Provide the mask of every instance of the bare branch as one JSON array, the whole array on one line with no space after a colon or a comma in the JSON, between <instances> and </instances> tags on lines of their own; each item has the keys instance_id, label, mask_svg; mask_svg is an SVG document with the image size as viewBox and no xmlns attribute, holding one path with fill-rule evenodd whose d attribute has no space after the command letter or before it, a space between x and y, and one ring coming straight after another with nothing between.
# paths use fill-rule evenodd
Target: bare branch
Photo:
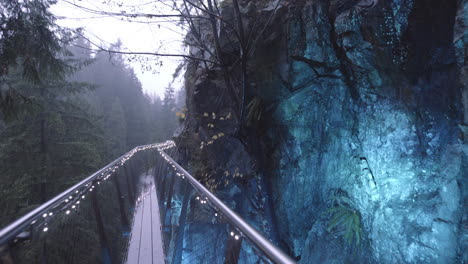
<instances>
[{"instance_id":1,"label":"bare branch","mask_svg":"<svg viewBox=\"0 0 468 264\"><path fill-rule=\"evenodd\" d=\"M251 46L249 47L248 48L247 55L250 55L253 51L255 48L257 42L263 34L268 27L279 6L282 0L278 0L278 1L273 11L269 17L262 30L261 31L254 40Z\"/></svg>"},{"instance_id":2,"label":"bare branch","mask_svg":"<svg viewBox=\"0 0 468 264\"><path fill-rule=\"evenodd\" d=\"M66 3L81 9L89 13L102 15L115 16L125 17L136 18L140 17L143 18L163 18L180 17L184 18L188 16L182 13L176 14L158 14L142 13L112 12L100 10L97 10L89 8L70 2L66 0L61 0ZM204 19L208 19L207 17L203 16L191 16L191 18Z\"/></svg>"},{"instance_id":3,"label":"bare branch","mask_svg":"<svg viewBox=\"0 0 468 264\"><path fill-rule=\"evenodd\" d=\"M180 57L182 58L195 60L207 62L215 64L218 64L215 62L207 59L195 57L196 56L181 54L169 54L165 53L145 52L130 52L107 49L99 46L92 44L98 48L94 49L74 44L73 46L83 49L95 52L106 52L115 54L136 55L160 56L163 57Z\"/></svg>"}]
</instances>

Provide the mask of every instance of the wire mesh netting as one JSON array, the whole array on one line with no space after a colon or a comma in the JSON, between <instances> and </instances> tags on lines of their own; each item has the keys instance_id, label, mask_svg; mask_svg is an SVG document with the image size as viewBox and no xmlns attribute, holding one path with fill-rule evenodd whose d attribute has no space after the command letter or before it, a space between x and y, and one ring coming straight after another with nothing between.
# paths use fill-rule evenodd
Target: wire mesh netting
<instances>
[{"instance_id":1,"label":"wire mesh netting","mask_svg":"<svg viewBox=\"0 0 468 264\"><path fill-rule=\"evenodd\" d=\"M120 159L98 172L95 177L69 192L40 215L34 218L12 238L0 246L0 264L27 263L68 263L72 264L91 263L188 263L192 264L205 263L271 263L261 250L244 235L215 204L205 196L164 155L175 156L176 151L172 144L152 145L128 153Z\"/></svg>"},{"instance_id":2,"label":"wire mesh netting","mask_svg":"<svg viewBox=\"0 0 468 264\"><path fill-rule=\"evenodd\" d=\"M139 188L138 182L141 176L153 166L152 161L157 153L156 149L159 145L138 147L101 170L88 182L68 193L39 215L30 219L12 238L0 245L0 263L4 264L23 263L68 263L72 264L91 263L123 263L127 256L127 249L129 242L130 226L135 210L136 199Z\"/></svg>"},{"instance_id":3,"label":"wire mesh netting","mask_svg":"<svg viewBox=\"0 0 468 264\"><path fill-rule=\"evenodd\" d=\"M216 206L190 183L175 167L166 163L164 159L159 164L167 164L155 169L154 174L161 213L161 218L166 263L192 263L271 263L265 255L255 246L234 226L230 222Z\"/></svg>"}]
</instances>

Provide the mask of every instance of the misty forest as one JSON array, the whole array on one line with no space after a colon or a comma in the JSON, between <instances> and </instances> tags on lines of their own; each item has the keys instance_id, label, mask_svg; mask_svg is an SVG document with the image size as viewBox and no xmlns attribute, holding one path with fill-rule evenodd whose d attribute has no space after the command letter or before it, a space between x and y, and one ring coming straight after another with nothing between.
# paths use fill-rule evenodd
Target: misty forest
<instances>
[{"instance_id":1,"label":"misty forest","mask_svg":"<svg viewBox=\"0 0 468 264\"><path fill-rule=\"evenodd\" d=\"M468 0L51 0L0 0L0 264L37 263L224 264L247 263L468 263Z\"/></svg>"}]
</instances>

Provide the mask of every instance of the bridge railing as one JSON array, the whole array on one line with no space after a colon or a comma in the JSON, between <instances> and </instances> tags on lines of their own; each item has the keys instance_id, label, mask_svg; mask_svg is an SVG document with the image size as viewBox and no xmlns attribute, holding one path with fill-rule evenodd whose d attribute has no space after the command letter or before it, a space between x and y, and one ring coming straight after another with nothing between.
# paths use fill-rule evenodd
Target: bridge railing
<instances>
[{"instance_id":1,"label":"bridge railing","mask_svg":"<svg viewBox=\"0 0 468 264\"><path fill-rule=\"evenodd\" d=\"M273 244L193 177L169 155L160 149L159 153L164 160L169 163L169 172L162 172L155 178L159 179L158 188L158 197L161 204L159 208L165 207L162 213L164 228L165 247L168 263L293 263L295 262Z\"/></svg>"},{"instance_id":2,"label":"bridge railing","mask_svg":"<svg viewBox=\"0 0 468 264\"><path fill-rule=\"evenodd\" d=\"M131 222L137 189L138 176L150 165L149 157L155 157L157 149L169 148L175 146L171 140L164 143L140 146L133 149L96 172L7 226L0 230L0 263L4 264L21 263L121 263L125 256L130 229L129 223Z\"/></svg>"},{"instance_id":3,"label":"bridge railing","mask_svg":"<svg viewBox=\"0 0 468 264\"><path fill-rule=\"evenodd\" d=\"M294 263L291 259L247 223L196 180L172 158L175 144L172 140L163 143L141 146L135 148L98 171L12 223L0 231L0 264L33 263L126 263L132 223L135 217L135 209L141 196L140 176L151 172L154 177L162 226L163 242L166 263Z\"/></svg>"}]
</instances>

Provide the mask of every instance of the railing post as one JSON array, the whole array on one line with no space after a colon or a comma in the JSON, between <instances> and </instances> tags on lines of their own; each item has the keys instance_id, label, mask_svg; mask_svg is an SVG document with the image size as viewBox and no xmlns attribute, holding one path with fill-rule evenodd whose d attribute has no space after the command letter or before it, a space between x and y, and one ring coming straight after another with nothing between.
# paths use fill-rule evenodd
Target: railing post
<instances>
[{"instance_id":1,"label":"railing post","mask_svg":"<svg viewBox=\"0 0 468 264\"><path fill-rule=\"evenodd\" d=\"M113 181L116 188L117 193L121 220L122 226L124 230L125 231L129 231L130 226L129 223L125 210L125 203L124 198L121 191L119 182L117 176L121 173L115 173L117 174L112 177L113 179Z\"/></svg>"},{"instance_id":2,"label":"railing post","mask_svg":"<svg viewBox=\"0 0 468 264\"><path fill-rule=\"evenodd\" d=\"M160 184L161 176L160 178L162 165L163 163L163 158L159 155L157 153L155 158L156 160L156 166L154 172L154 178L156 185L157 188L159 188Z\"/></svg>"},{"instance_id":3,"label":"railing post","mask_svg":"<svg viewBox=\"0 0 468 264\"><path fill-rule=\"evenodd\" d=\"M184 197L182 205L181 212L179 219L179 223L174 247L173 264L180 264L182 260L183 242L185 234L185 230L187 211L188 211L189 203L192 194L192 190L190 184L185 181L184 182L184 188L183 186L184 193Z\"/></svg>"},{"instance_id":4,"label":"railing post","mask_svg":"<svg viewBox=\"0 0 468 264\"><path fill-rule=\"evenodd\" d=\"M161 197L165 197L163 195L164 183L165 177L164 177L166 169L167 169L167 164L162 157L159 158L160 162L158 170L158 175L157 180L158 190L160 191ZM163 203L163 201L161 198L161 202Z\"/></svg>"},{"instance_id":5,"label":"railing post","mask_svg":"<svg viewBox=\"0 0 468 264\"><path fill-rule=\"evenodd\" d=\"M164 169L163 167L163 170L160 176L161 180L159 184L161 185L161 202L162 206L160 207L164 207L165 198L166 186L167 173L165 172L167 171L166 168L167 167L166 165ZM162 223L165 224L165 223L166 222Z\"/></svg>"},{"instance_id":6,"label":"railing post","mask_svg":"<svg viewBox=\"0 0 468 264\"><path fill-rule=\"evenodd\" d=\"M129 203L132 204L135 200L134 192L131 180L128 172L127 167L126 165L123 166L124 170L123 172L126 178L127 186L128 191L127 189L129 199Z\"/></svg>"},{"instance_id":7,"label":"railing post","mask_svg":"<svg viewBox=\"0 0 468 264\"><path fill-rule=\"evenodd\" d=\"M169 185L169 190L167 199L166 204L166 210L163 211L163 218L165 222L166 220L166 213L169 211L167 210L171 210L172 197L173 193L174 186L176 175L173 174L175 173L172 173ZM170 217L168 222L170 223Z\"/></svg>"},{"instance_id":8,"label":"railing post","mask_svg":"<svg viewBox=\"0 0 468 264\"><path fill-rule=\"evenodd\" d=\"M113 259L113 255L111 254L110 245L105 232L104 225L101 214L97 197L97 190L91 192L91 201L95 216L99 238L101 243L101 245L104 251L104 257L108 257L111 263L117 263L112 260ZM108 254L108 256L105 255Z\"/></svg>"},{"instance_id":9,"label":"railing post","mask_svg":"<svg viewBox=\"0 0 468 264\"><path fill-rule=\"evenodd\" d=\"M242 242L242 237L241 237L237 240L236 240L231 236L228 235L228 239L225 250L225 257L224 264L237 264L239 259Z\"/></svg>"},{"instance_id":10,"label":"railing post","mask_svg":"<svg viewBox=\"0 0 468 264\"><path fill-rule=\"evenodd\" d=\"M41 255L40 264L46 264L48 263L47 252L46 246L47 241L46 239L42 245Z\"/></svg>"},{"instance_id":11,"label":"railing post","mask_svg":"<svg viewBox=\"0 0 468 264\"><path fill-rule=\"evenodd\" d=\"M134 167L134 163L133 159L129 159L128 162L130 172L129 177L135 194L137 191L137 182L135 180L135 176L136 172Z\"/></svg>"}]
</instances>

